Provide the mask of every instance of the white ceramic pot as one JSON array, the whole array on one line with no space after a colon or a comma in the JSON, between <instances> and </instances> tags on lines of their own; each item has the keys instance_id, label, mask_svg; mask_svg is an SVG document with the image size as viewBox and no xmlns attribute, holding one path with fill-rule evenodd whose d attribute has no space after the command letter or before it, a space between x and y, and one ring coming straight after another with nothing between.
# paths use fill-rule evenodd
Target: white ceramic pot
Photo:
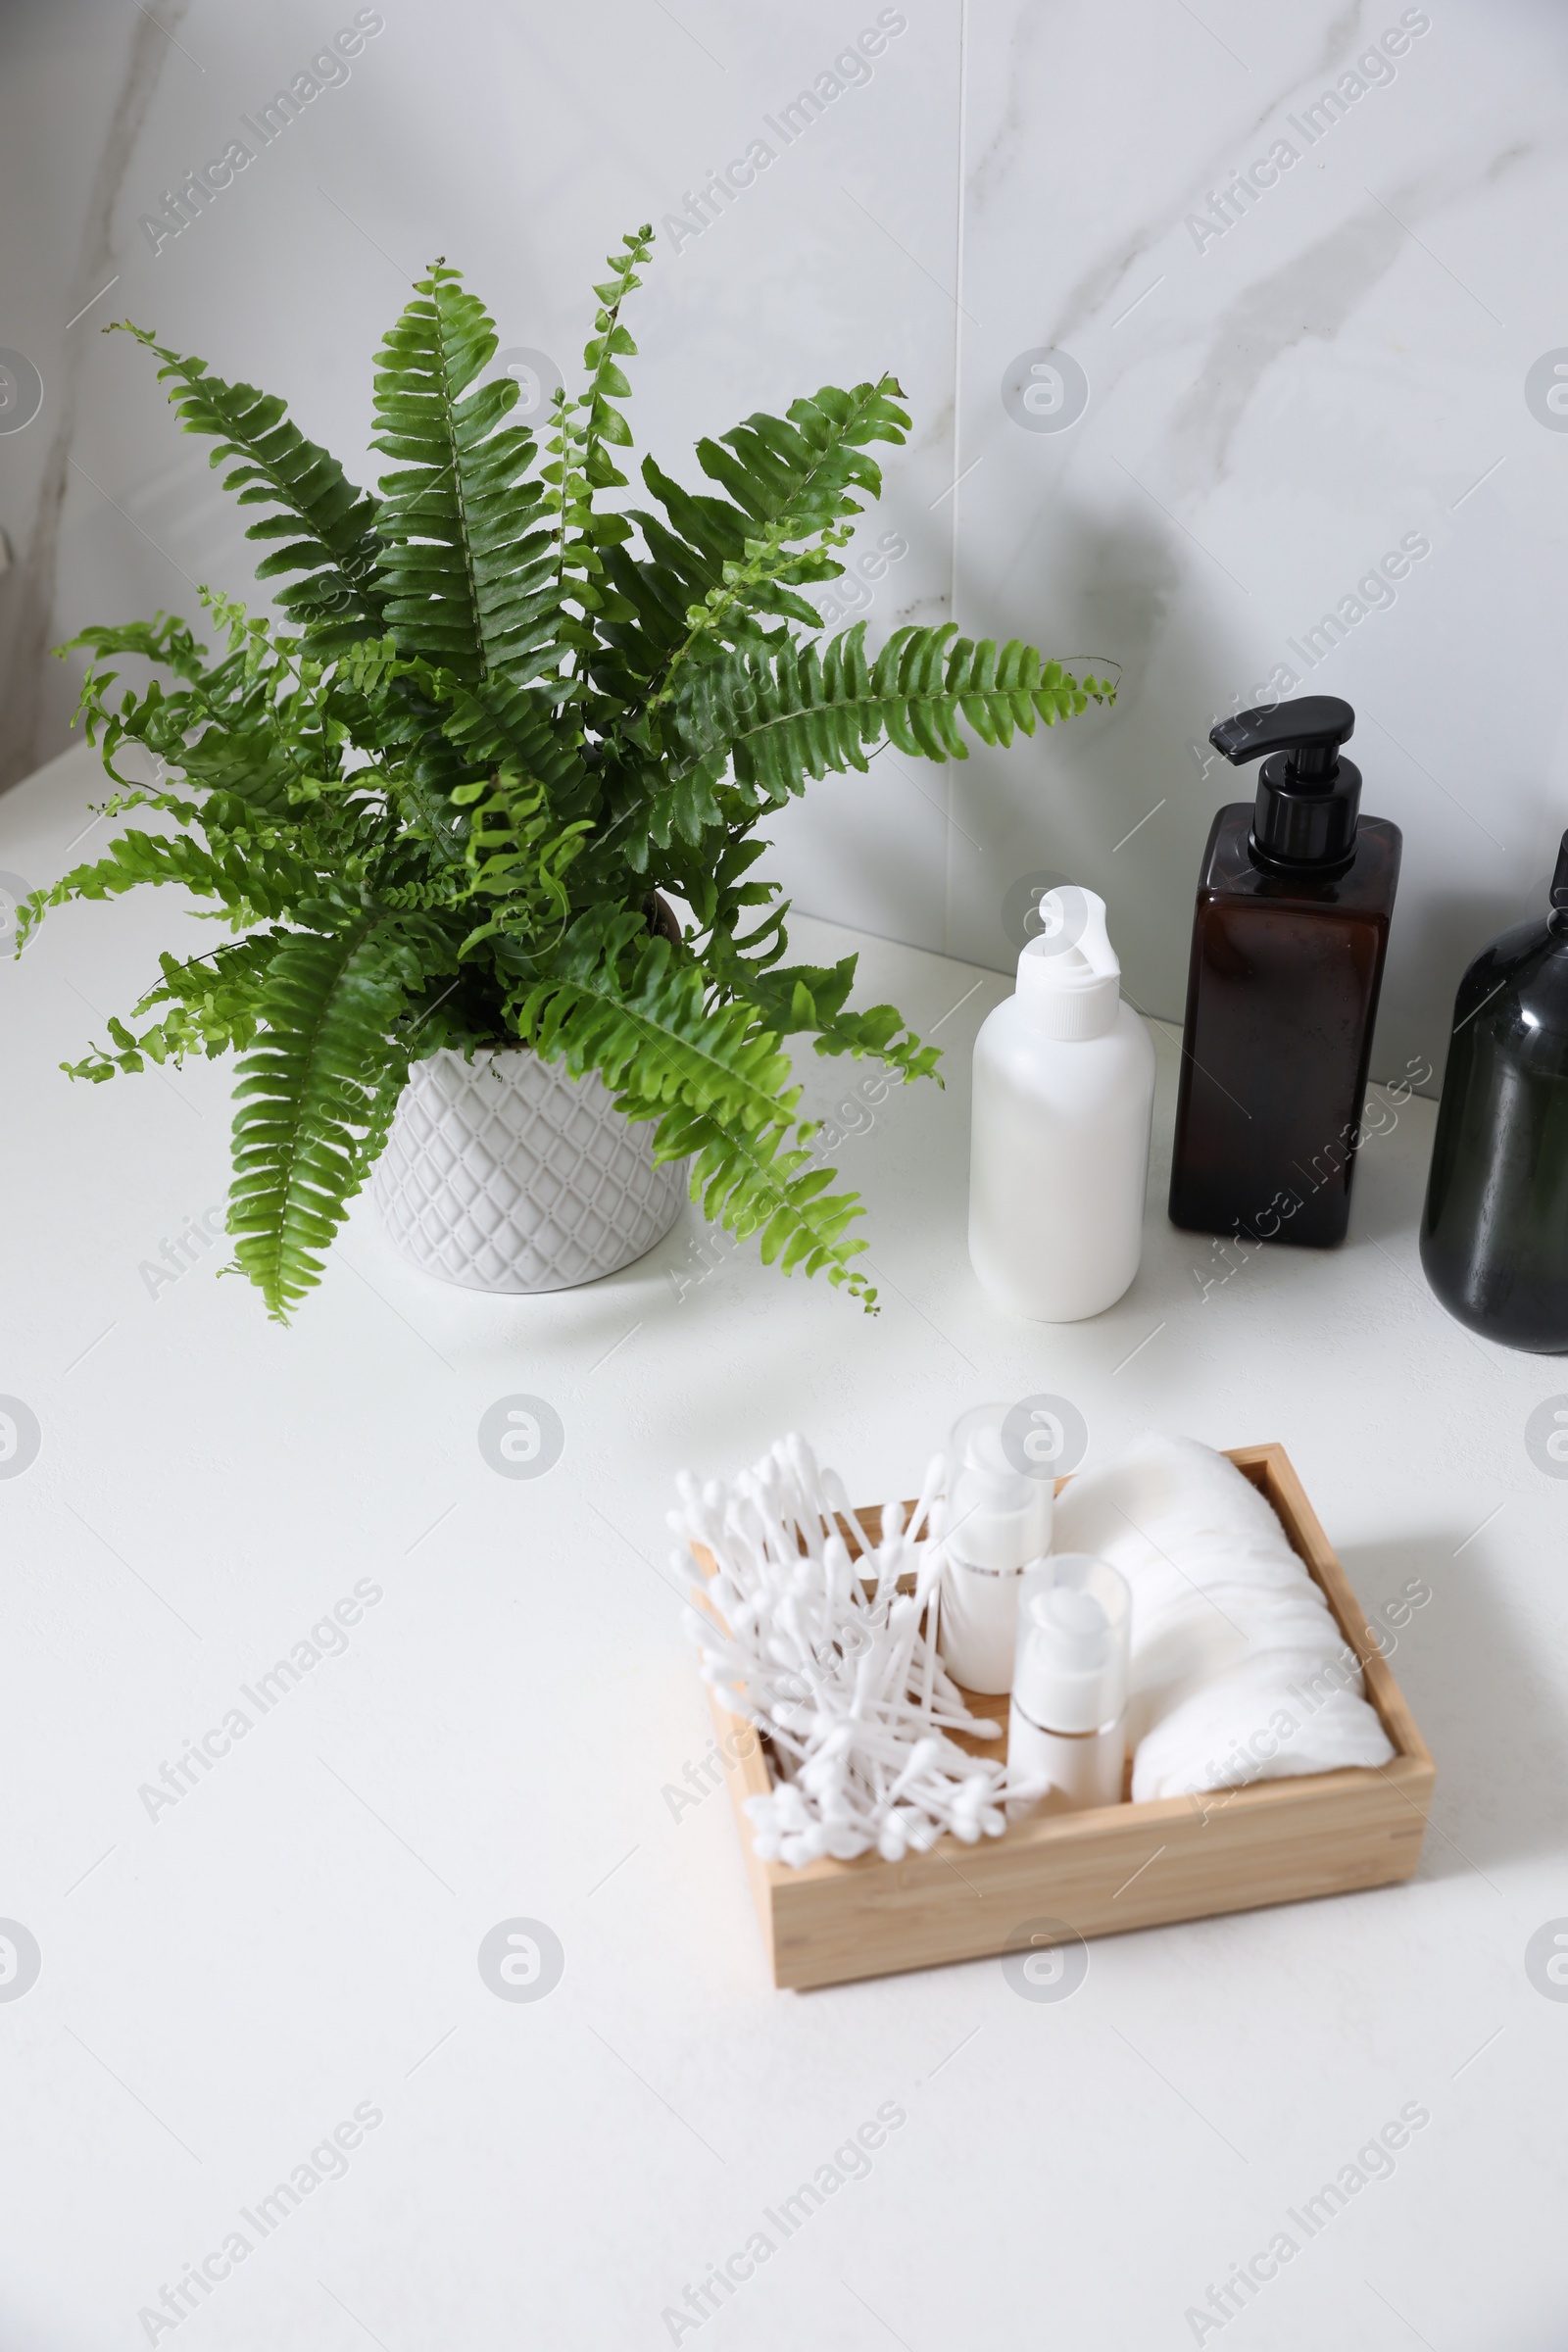
<instances>
[{"instance_id":1,"label":"white ceramic pot","mask_svg":"<svg viewBox=\"0 0 1568 2352\"><path fill-rule=\"evenodd\" d=\"M674 1223L686 1192L686 1162L655 1166L651 1151L655 1122L628 1122L596 1073L578 1081L525 1050L477 1050L469 1063L460 1052L444 1050L415 1065L371 1178L370 1191L396 1248L422 1271L466 1288L508 1294L545 1293L585 1284L622 1268L654 1247Z\"/></svg>"}]
</instances>

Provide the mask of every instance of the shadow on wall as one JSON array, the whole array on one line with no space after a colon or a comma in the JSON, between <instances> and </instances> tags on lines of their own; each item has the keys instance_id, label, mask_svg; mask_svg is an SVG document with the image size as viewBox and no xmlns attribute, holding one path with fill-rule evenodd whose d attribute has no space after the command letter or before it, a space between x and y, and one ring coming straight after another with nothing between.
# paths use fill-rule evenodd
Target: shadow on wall
<instances>
[{"instance_id":1,"label":"shadow on wall","mask_svg":"<svg viewBox=\"0 0 1568 2352\"><path fill-rule=\"evenodd\" d=\"M1183 619L1191 608L1179 599L1180 567L1166 533L1136 513L1129 512L1112 523L1070 511L1063 517L1052 542L1070 615L1080 621L1079 634L1063 651L1087 657L1120 663L1121 679L1111 723L1124 731L1135 727L1148 699L1149 683L1161 650L1169 645L1181 662ZM1163 733L1169 731L1172 715L1167 708L1158 714ZM1191 667L1197 672L1198 648L1191 648Z\"/></svg>"},{"instance_id":2,"label":"shadow on wall","mask_svg":"<svg viewBox=\"0 0 1568 2352\"><path fill-rule=\"evenodd\" d=\"M1028 877L1069 878L1105 898L1129 997L1154 1014L1179 1019L1185 997L1194 882L1215 807L1238 796L1230 770L1203 772L1200 754L1212 715L1257 684L1239 655L1229 657L1209 605L1192 594L1164 525L1131 508L1110 518L1046 505L1028 525L1014 564L967 589L963 620L972 633L1031 635L1049 653L1083 668L1120 663L1118 703L1001 755L977 751L955 798L960 818L985 855L957 844L950 948L971 961L1009 971L1018 952L1012 902Z\"/></svg>"},{"instance_id":3,"label":"shadow on wall","mask_svg":"<svg viewBox=\"0 0 1568 2352\"><path fill-rule=\"evenodd\" d=\"M1116 658L1123 665L1117 706L1002 756L979 751L955 790L955 813L984 854L956 841L949 939L950 952L999 970L1010 970L1018 949L1013 904L1024 884L1071 880L1104 897L1129 997L1148 1012L1180 1022L1185 999L1194 891L1209 827L1219 807L1253 798L1256 769L1230 767L1206 743L1216 713L1312 691L1312 682L1240 645L1222 588L1207 594L1160 521L1134 505L1109 520L1045 504L1024 527L1014 561L964 587L964 620L971 633L1030 635L1053 653ZM1545 863L1523 892L1488 879L1485 864L1459 887L1429 877L1434 853L1419 835L1406 793L1401 797L1407 847L1371 1062L1373 1078L1388 1080L1430 1063L1417 1091L1435 1098L1442 1085L1454 995L1462 972L1490 939L1545 907ZM1374 733L1362 751L1368 812L1388 814L1388 748Z\"/></svg>"}]
</instances>

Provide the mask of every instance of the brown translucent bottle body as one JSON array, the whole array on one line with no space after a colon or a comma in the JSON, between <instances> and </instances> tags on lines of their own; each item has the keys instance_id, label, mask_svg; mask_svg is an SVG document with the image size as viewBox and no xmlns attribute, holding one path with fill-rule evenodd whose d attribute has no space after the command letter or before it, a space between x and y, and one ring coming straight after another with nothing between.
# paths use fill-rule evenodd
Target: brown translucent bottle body
<instances>
[{"instance_id":1,"label":"brown translucent bottle body","mask_svg":"<svg viewBox=\"0 0 1568 2352\"><path fill-rule=\"evenodd\" d=\"M1214 821L1198 888L1168 1213L1177 1226L1222 1235L1327 1248L1344 1240L1372 1037L1400 858L1400 830L1383 819L1359 819L1352 864L1337 875L1294 874L1261 866L1252 848L1253 805L1223 807Z\"/></svg>"},{"instance_id":2,"label":"brown translucent bottle body","mask_svg":"<svg viewBox=\"0 0 1568 2352\"><path fill-rule=\"evenodd\" d=\"M1399 866L1401 835L1393 823L1359 816L1360 772L1340 751L1354 729L1354 710L1337 697L1307 697L1239 713L1212 728L1209 741L1235 764L1262 759L1255 802L1222 808L1211 831L1198 888L1168 1213L1178 1226L1227 1236L1326 1248L1344 1240L1376 1012Z\"/></svg>"}]
</instances>

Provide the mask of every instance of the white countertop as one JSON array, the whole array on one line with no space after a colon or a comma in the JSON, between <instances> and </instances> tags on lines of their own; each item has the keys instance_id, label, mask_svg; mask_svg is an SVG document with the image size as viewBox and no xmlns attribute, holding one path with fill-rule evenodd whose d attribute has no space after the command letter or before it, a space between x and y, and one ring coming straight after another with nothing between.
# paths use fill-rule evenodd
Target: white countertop
<instances>
[{"instance_id":1,"label":"white countertop","mask_svg":"<svg viewBox=\"0 0 1568 2352\"><path fill-rule=\"evenodd\" d=\"M149 1294L162 1242L225 1197L228 1073L219 1065L74 1086L58 1070L155 976L154 951L186 926L169 893L57 912L0 982L6 1110L2 1390L37 1415L37 1459L0 1484L0 1711L5 1821L0 1911L37 1938L38 1981L0 2008L5 2352L105 2352L143 2343L458 2352L520 2342L613 2352L697 2340L756 2352L1226 2343L1526 2352L1563 2343L1566 2000L1544 1997L1526 1975L1526 1942L1568 1908L1563 1801L1568 1492L1528 1457L1524 1424L1568 1369L1472 1340L1429 1297L1414 1247L1434 1108L1412 1100L1362 1153L1348 1244L1335 1254L1270 1250L1232 1272L1163 1217L1176 1050L1164 1030L1144 1268L1111 1313L1067 1329L1009 1322L975 1288L963 1245L969 1045L1007 982L927 954L799 920L795 953L823 960L858 946L864 986L948 1049L947 1081L859 1103L837 1165L866 1200L879 1318L685 1221L637 1267L574 1295L492 1300L425 1280L395 1255L363 1199L317 1293L284 1332L213 1251ZM1097 1458L1151 1424L1224 1445L1282 1440L1369 1610L1417 1574L1434 1589L1392 1659L1440 1769L1423 1864L1408 1886L1096 1941L1083 1987L1054 2005L1016 1998L996 1960L799 1996L771 1989L726 1794L675 1809L666 1793L710 1741L662 1526L675 1469L732 1470L798 1426L864 1497L906 1492L965 1403L1049 1390L1078 1403ZM103 782L84 750L0 802L0 869L35 884L58 874ZM547 1398L565 1426L564 1457L537 1481L495 1476L475 1444L484 1409L519 1391ZM497 1999L476 1965L488 1930L522 1917L555 1932L565 1971L546 1999ZM1312 2237L1289 2219L1410 2103L1431 2121ZM884 2108L905 2115L881 2144L788 2239L764 2218ZM365 1580L379 1595L266 1716L239 1697ZM140 1790L237 1704L254 1720L205 1778L152 1815ZM1187 2315L1284 2230L1298 2251L1223 2328ZM760 2230L775 2249L701 2327L662 2316ZM137 2317L205 2257L211 2291L175 2329ZM807 1102L831 1114L872 1072L811 1060ZM300 2167L297 2207L263 2231L242 2216Z\"/></svg>"}]
</instances>

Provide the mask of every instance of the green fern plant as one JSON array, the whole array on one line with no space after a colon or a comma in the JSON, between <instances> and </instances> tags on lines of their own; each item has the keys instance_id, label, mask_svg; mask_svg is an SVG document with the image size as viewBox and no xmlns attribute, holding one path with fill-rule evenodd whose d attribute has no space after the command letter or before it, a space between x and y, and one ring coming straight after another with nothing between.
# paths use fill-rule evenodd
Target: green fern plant
<instances>
[{"instance_id":1,"label":"green fern plant","mask_svg":"<svg viewBox=\"0 0 1568 2352\"><path fill-rule=\"evenodd\" d=\"M855 957L826 968L787 964L786 904L755 872L758 826L814 777L865 767L883 743L928 760L965 758L964 729L990 745L1079 712L1112 691L1017 644L969 643L952 627L900 627L873 659L859 625L818 647L819 617L801 591L842 572L834 554L881 484L870 445L903 443L909 422L894 378L817 393L696 446L709 490L695 494L645 461L646 508L620 502L630 336L621 315L653 241L643 227L608 263L579 394L557 393L543 445L511 418L516 382L487 373L498 344L490 317L443 261L434 265L375 357L375 446L392 465L372 497L292 423L283 404L121 324L154 353L184 430L206 435L267 556L255 567L282 617L270 623L210 589L201 592L221 645L216 659L179 618L90 630L80 712L116 788L109 813L155 808L172 826L131 831L24 904L18 945L50 906L178 883L234 935L206 956L161 956L162 978L71 1074L94 1080L192 1054L238 1054L229 1227L238 1263L281 1320L319 1277L324 1252L381 1148L412 1062L439 1050L516 1045L606 1081L630 1119L656 1122L656 1154L692 1159L692 1191L709 1218L760 1241L762 1257L876 1298L853 1263L859 1202L812 1160L784 1041L809 1034L819 1054L876 1055L905 1081L933 1074L938 1058L889 1006L850 1010ZM124 655L152 662L153 683L110 700ZM152 756L156 784L122 775L115 759L126 742ZM689 910L683 930L669 918L662 891Z\"/></svg>"}]
</instances>

